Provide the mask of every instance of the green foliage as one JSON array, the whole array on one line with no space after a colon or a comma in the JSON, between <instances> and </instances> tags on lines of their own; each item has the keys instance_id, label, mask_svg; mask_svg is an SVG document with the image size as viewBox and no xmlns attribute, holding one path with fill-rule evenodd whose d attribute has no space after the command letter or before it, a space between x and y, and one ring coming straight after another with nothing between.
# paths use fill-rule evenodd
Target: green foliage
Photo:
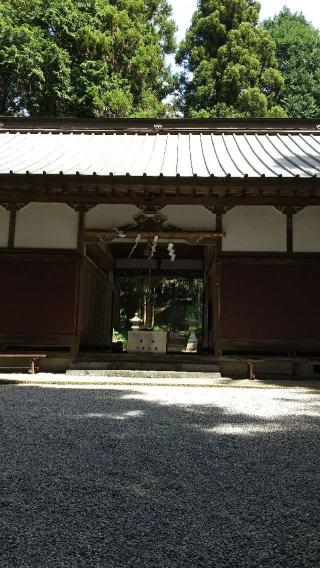
<instances>
[{"instance_id":1,"label":"green foliage","mask_svg":"<svg viewBox=\"0 0 320 568\"><path fill-rule=\"evenodd\" d=\"M128 345L128 340L126 336L120 332L114 329L113 328L112 341L114 343L121 342L126 349Z\"/></svg>"},{"instance_id":2,"label":"green foliage","mask_svg":"<svg viewBox=\"0 0 320 568\"><path fill-rule=\"evenodd\" d=\"M177 55L177 63L183 66L184 71L181 75L179 105L185 116L206 118L211 117L235 117L286 116L277 103L283 84L283 78L277 67L274 42L267 31L257 25L260 8L259 3L254 0L198 0L198 7L184 41L180 44Z\"/></svg>"},{"instance_id":3,"label":"green foliage","mask_svg":"<svg viewBox=\"0 0 320 568\"><path fill-rule=\"evenodd\" d=\"M185 330L189 330L190 322L190 318L195 319L197 326L202 324L202 319L203 283L201 279L195 278L172 277L168 276L152 276L152 302L154 314L154 324L153 329L156 331ZM130 319L137 311L143 319L143 309L146 292L148 285L148 278L146 275L131 277L121 277L120 284L120 322L119 329L124 335L131 327Z\"/></svg>"},{"instance_id":4,"label":"green foliage","mask_svg":"<svg viewBox=\"0 0 320 568\"><path fill-rule=\"evenodd\" d=\"M171 328L170 324L163 324L159 325L155 325L153 328L153 331L157 332L161 332L170 331L171 329Z\"/></svg>"},{"instance_id":5,"label":"green foliage","mask_svg":"<svg viewBox=\"0 0 320 568\"><path fill-rule=\"evenodd\" d=\"M0 114L95 117L144 116L165 116L167 109L161 100L173 90L174 80L165 61L165 55L174 51L174 22L170 19L171 9L166 0L65 0L3 0L0 5Z\"/></svg>"},{"instance_id":6,"label":"green foliage","mask_svg":"<svg viewBox=\"0 0 320 568\"><path fill-rule=\"evenodd\" d=\"M282 105L290 118L311 118L320 116L320 33L306 20L302 14L292 13L286 7L275 17L264 22L265 29L269 32L276 44L276 53L284 80L284 88L282 92Z\"/></svg>"}]
</instances>

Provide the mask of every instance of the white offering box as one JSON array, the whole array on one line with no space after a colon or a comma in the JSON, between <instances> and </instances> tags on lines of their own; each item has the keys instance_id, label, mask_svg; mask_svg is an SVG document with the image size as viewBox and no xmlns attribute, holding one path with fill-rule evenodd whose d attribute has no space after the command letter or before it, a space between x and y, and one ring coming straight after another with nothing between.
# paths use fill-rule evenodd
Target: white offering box
<instances>
[{"instance_id":1,"label":"white offering box","mask_svg":"<svg viewBox=\"0 0 320 568\"><path fill-rule=\"evenodd\" d=\"M156 353L166 353L167 347L167 332L159 332L138 330L136 331L128 331L128 352Z\"/></svg>"}]
</instances>

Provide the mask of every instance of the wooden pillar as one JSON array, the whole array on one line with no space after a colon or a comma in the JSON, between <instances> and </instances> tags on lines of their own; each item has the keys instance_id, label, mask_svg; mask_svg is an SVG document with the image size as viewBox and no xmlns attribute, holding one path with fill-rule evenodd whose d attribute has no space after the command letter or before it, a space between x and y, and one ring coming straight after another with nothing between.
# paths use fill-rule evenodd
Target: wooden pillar
<instances>
[{"instance_id":1,"label":"wooden pillar","mask_svg":"<svg viewBox=\"0 0 320 568\"><path fill-rule=\"evenodd\" d=\"M220 237L218 237L213 252L213 258L210 259L210 254L209 257L209 265L206 270L210 272L206 276L207 287L211 289L208 291L210 295L212 303L212 312L211 316L212 320L212 337L209 338L208 345L209 349L218 357L221 353L219 348L220 326L220 307L221 285L221 260L222 242ZM210 207L205 207L212 213L216 215L216 232L223 233L223 214L233 207L217 206ZM209 314L207 314L208 319Z\"/></svg>"},{"instance_id":2,"label":"wooden pillar","mask_svg":"<svg viewBox=\"0 0 320 568\"><path fill-rule=\"evenodd\" d=\"M205 351L209 351L212 347L212 339L209 334L212 333L212 324L210 327L210 322L212 319L212 270L213 266L212 253L212 246L206 245L204 252L204 268L203 273L204 291L203 314L204 345L203 346ZM211 314L209 313L211 308Z\"/></svg>"},{"instance_id":3,"label":"wooden pillar","mask_svg":"<svg viewBox=\"0 0 320 568\"><path fill-rule=\"evenodd\" d=\"M81 321L81 306L82 284L82 279L85 251L84 231L85 227L85 214L89 209L90 207L83 205L72 206L78 213L78 226L77 249L77 274L76 279L75 302L74 327L76 339L73 348L73 353L78 353L80 345Z\"/></svg>"},{"instance_id":4,"label":"wooden pillar","mask_svg":"<svg viewBox=\"0 0 320 568\"><path fill-rule=\"evenodd\" d=\"M293 250L293 211L291 207L287 207L289 208L286 208L287 230L287 252L292 254Z\"/></svg>"},{"instance_id":5,"label":"wooden pillar","mask_svg":"<svg viewBox=\"0 0 320 568\"><path fill-rule=\"evenodd\" d=\"M217 241L216 252L215 250L214 273L214 289L213 293L214 303L214 325L213 348L215 356L221 355L221 352L219 348L218 340L220 336L220 324L221 302L221 262L220 258L222 249L222 243L220 237ZM223 229L223 215L221 210L216 210L216 230L222 233Z\"/></svg>"},{"instance_id":6,"label":"wooden pillar","mask_svg":"<svg viewBox=\"0 0 320 568\"><path fill-rule=\"evenodd\" d=\"M15 232L16 223L16 219L17 209L13 207L10 210L10 220L9 225L8 244L8 248L13 248L14 246Z\"/></svg>"},{"instance_id":7,"label":"wooden pillar","mask_svg":"<svg viewBox=\"0 0 320 568\"><path fill-rule=\"evenodd\" d=\"M9 227L8 236L8 242L7 244L8 248L14 248L15 237L16 223L17 212L24 206L24 204L18 203L4 203L6 204L2 204L10 213Z\"/></svg>"}]
</instances>

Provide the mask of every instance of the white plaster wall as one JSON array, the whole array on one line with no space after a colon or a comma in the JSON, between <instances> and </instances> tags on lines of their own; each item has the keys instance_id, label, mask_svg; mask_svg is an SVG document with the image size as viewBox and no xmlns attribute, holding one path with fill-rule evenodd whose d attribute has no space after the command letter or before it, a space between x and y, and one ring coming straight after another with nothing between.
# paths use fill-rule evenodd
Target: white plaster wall
<instances>
[{"instance_id":1,"label":"white plaster wall","mask_svg":"<svg viewBox=\"0 0 320 568\"><path fill-rule=\"evenodd\" d=\"M90 229L111 229L114 227L120 227L134 222L134 216L138 214L140 210L136 206L128 204L118 205L100 204L95 207L85 214L85 228Z\"/></svg>"},{"instance_id":2,"label":"white plaster wall","mask_svg":"<svg viewBox=\"0 0 320 568\"><path fill-rule=\"evenodd\" d=\"M203 206L199 205L168 205L161 210L161 214L167 217L167 223L171 224L183 230L209 230L214 231L216 228L216 216Z\"/></svg>"},{"instance_id":3,"label":"white plaster wall","mask_svg":"<svg viewBox=\"0 0 320 568\"><path fill-rule=\"evenodd\" d=\"M17 212L15 239L15 247L32 248L43 248L74 249L77 247L78 223L78 213L65 204L53 203L31 203L26 206Z\"/></svg>"},{"instance_id":4,"label":"white plaster wall","mask_svg":"<svg viewBox=\"0 0 320 568\"><path fill-rule=\"evenodd\" d=\"M293 252L320 252L320 206L308 206L295 215L293 217Z\"/></svg>"},{"instance_id":5,"label":"white plaster wall","mask_svg":"<svg viewBox=\"0 0 320 568\"><path fill-rule=\"evenodd\" d=\"M248 252L285 252L287 247L286 240L286 216L281 212L270 206L236 206L223 216L223 230L226 231L226 237L222 239L222 251Z\"/></svg>"},{"instance_id":6,"label":"white plaster wall","mask_svg":"<svg viewBox=\"0 0 320 568\"><path fill-rule=\"evenodd\" d=\"M4 207L0 206L0 247L7 247L8 245L9 226L10 220L10 213Z\"/></svg>"}]
</instances>

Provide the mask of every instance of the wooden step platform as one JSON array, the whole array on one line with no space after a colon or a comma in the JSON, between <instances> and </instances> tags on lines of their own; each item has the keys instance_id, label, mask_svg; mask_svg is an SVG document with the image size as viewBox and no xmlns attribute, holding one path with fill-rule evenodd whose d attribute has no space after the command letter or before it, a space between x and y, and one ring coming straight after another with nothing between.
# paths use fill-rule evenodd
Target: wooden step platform
<instances>
[{"instance_id":1,"label":"wooden step platform","mask_svg":"<svg viewBox=\"0 0 320 568\"><path fill-rule=\"evenodd\" d=\"M89 354L81 353L70 364L69 371L119 371L156 372L197 373L220 373L219 365L210 356L191 354L147 354L139 355L126 353L94 354Z\"/></svg>"}]
</instances>

